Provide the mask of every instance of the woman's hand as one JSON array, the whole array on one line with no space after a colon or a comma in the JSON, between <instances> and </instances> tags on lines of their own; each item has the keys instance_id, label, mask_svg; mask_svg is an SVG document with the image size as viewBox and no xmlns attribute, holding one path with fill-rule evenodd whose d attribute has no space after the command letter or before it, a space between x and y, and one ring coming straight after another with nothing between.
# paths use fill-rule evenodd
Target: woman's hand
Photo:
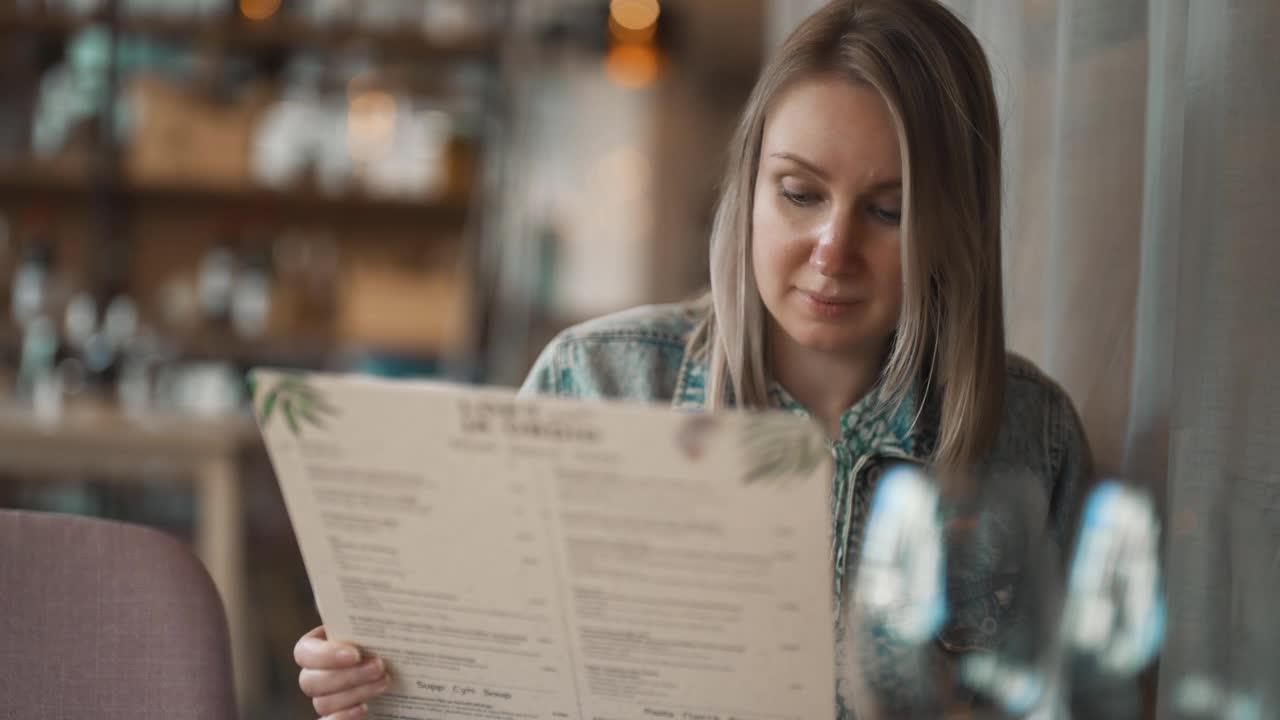
<instances>
[{"instance_id":1,"label":"woman's hand","mask_svg":"<svg viewBox=\"0 0 1280 720\"><path fill-rule=\"evenodd\" d=\"M387 690L392 684L381 659L370 656L362 656L359 650L353 646L328 640L323 625L305 634L296 644L294 652L295 661L302 668L299 677L299 686L304 694L313 699L313 708L326 720L355 720L366 717L368 711L367 702Z\"/></svg>"}]
</instances>

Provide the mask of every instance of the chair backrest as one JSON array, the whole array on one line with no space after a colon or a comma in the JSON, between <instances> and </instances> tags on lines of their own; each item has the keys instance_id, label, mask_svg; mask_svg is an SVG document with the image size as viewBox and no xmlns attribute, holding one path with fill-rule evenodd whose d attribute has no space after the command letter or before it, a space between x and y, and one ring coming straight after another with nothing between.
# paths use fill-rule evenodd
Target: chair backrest
<instances>
[{"instance_id":1,"label":"chair backrest","mask_svg":"<svg viewBox=\"0 0 1280 720\"><path fill-rule=\"evenodd\" d=\"M161 532L122 523L55 514L0 510L0 716L19 718L78 718L148 720L233 720L236 716L227 626L219 596L202 564L184 544Z\"/></svg>"}]
</instances>

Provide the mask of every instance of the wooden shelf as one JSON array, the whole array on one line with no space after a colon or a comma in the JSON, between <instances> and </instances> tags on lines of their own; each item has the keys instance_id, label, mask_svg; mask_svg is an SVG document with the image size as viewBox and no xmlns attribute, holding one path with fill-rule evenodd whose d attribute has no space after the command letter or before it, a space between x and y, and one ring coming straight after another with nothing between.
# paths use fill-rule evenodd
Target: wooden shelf
<instances>
[{"instance_id":1,"label":"wooden shelf","mask_svg":"<svg viewBox=\"0 0 1280 720\"><path fill-rule=\"evenodd\" d=\"M430 36L419 29L401 27L385 29L368 28L349 21L322 26L296 19L283 18L254 22L231 16L197 18L120 15L113 24L120 32L152 35L174 39L223 44L245 48L263 49L337 51L354 48L361 48L418 61L489 61L496 57L499 43L495 34L489 33L441 38ZM109 21L101 12L86 16L75 16L64 13L17 13L11 11L0 11L0 32L33 31L64 35Z\"/></svg>"},{"instance_id":2,"label":"wooden shelf","mask_svg":"<svg viewBox=\"0 0 1280 720\"><path fill-rule=\"evenodd\" d=\"M143 206L193 206L241 209L257 213L287 217L305 216L323 220L355 220L382 225L412 223L430 227L462 228L467 216L467 203L457 199L417 200L354 194L338 196L325 194L312 190L286 191L251 186L231 187L129 182L118 184L96 183L84 177L10 171L0 171L0 198L16 198L78 202L88 202L97 198L114 199Z\"/></svg>"},{"instance_id":3,"label":"wooden shelf","mask_svg":"<svg viewBox=\"0 0 1280 720\"><path fill-rule=\"evenodd\" d=\"M317 335L271 335L253 339L242 338L230 332L170 332L160 334L160 341L168 352L175 354L178 362L227 362L244 366L266 366L322 369L335 366L344 367L353 357L372 356L441 360L458 354L462 348L454 343L424 343L413 345L388 345L355 341L334 336L324 337ZM0 323L0 357L16 358L22 347L22 332L9 321Z\"/></svg>"},{"instance_id":4,"label":"wooden shelf","mask_svg":"<svg viewBox=\"0 0 1280 720\"><path fill-rule=\"evenodd\" d=\"M336 361L342 367L353 358L364 356L382 356L423 359L440 359L456 354L460 348L449 344L428 344L394 346L355 342L340 338L300 337L265 337L251 340L225 335L220 337L191 335L186 337L176 336L170 341L175 342L184 361L225 361L247 366L259 365L321 369L329 367Z\"/></svg>"}]
</instances>

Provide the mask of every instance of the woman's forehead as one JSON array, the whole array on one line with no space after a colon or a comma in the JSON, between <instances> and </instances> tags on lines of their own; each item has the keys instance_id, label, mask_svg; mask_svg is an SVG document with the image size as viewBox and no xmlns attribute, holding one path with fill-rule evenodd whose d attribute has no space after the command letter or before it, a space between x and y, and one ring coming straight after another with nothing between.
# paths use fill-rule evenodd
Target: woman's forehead
<instances>
[{"instance_id":1,"label":"woman's forehead","mask_svg":"<svg viewBox=\"0 0 1280 720\"><path fill-rule=\"evenodd\" d=\"M899 177L901 173L901 157L897 130L888 106L878 92L870 86L833 77L824 76L796 82L781 93L767 110L762 141L762 156L766 158L784 155L802 158L831 175L868 174Z\"/></svg>"}]
</instances>

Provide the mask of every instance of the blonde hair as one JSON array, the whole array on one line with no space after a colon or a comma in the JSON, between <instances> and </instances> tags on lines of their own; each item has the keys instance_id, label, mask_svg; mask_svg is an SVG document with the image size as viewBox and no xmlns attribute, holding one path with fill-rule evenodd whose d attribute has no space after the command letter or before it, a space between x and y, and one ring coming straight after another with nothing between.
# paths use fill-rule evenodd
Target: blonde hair
<instances>
[{"instance_id":1,"label":"blonde hair","mask_svg":"<svg viewBox=\"0 0 1280 720\"><path fill-rule=\"evenodd\" d=\"M706 404L713 408L733 403L749 408L768 405L765 311L751 270L751 217L765 118L772 102L795 81L829 74L872 87L883 97L894 119L903 155L904 214L902 220L904 292L902 312L881 379L890 402L900 403L914 382L922 382L921 402L935 396L941 399L937 442L931 459L938 464L962 469L978 461L994 440L1003 405L1005 362L1000 249L1001 176L999 122L988 62L977 40L959 19L935 0L833 0L802 23L784 43L762 73L742 117L732 144L711 236L711 288L704 300L704 318L690 340L688 351L710 362Z\"/></svg>"}]
</instances>

